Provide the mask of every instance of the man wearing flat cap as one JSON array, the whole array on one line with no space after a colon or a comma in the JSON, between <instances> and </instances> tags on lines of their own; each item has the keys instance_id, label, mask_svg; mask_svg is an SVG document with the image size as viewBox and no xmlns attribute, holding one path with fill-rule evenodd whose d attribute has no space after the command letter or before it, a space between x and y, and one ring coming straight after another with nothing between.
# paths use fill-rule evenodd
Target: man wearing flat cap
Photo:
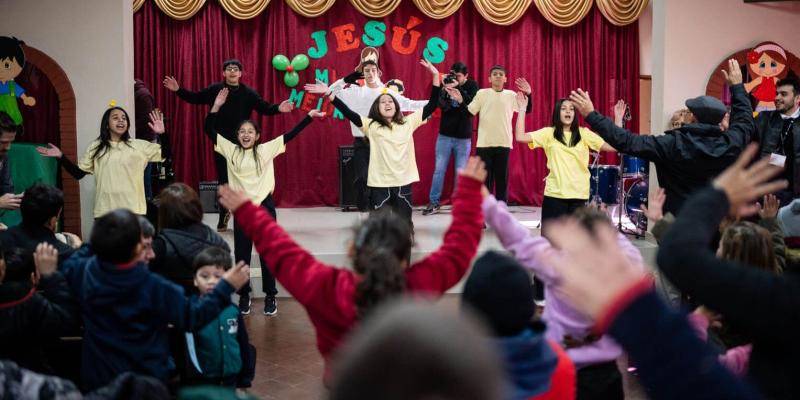
<instances>
[{"instance_id":1,"label":"man wearing flat cap","mask_svg":"<svg viewBox=\"0 0 800 400\"><path fill-rule=\"evenodd\" d=\"M687 100L685 104L691 113L687 116L689 123L660 136L638 135L615 125L613 121L596 112L588 94L580 89L571 93L570 98L578 112L582 114L591 128L609 144L620 152L642 158L655 164L659 183L667 193L663 211L676 215L684 202L695 190L702 188L736 160L754 134L755 128L750 101L742 83L742 77L738 62L729 59L728 71L723 71L730 87L732 99L729 129L723 131L719 125L728 110L718 98L702 96Z\"/></svg>"}]
</instances>

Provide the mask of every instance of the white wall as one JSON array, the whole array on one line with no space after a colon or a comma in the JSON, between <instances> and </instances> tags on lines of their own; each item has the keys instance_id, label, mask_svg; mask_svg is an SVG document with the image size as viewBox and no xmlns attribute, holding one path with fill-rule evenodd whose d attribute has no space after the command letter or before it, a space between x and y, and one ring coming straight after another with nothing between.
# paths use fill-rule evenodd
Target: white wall
<instances>
[{"instance_id":1,"label":"white wall","mask_svg":"<svg viewBox=\"0 0 800 400\"><path fill-rule=\"evenodd\" d=\"M78 153L82 154L99 132L100 119L110 100L115 99L119 105L133 112L133 31L132 4L130 0L0 0L0 35L17 37L51 57L62 67L71 82L76 98ZM93 219L94 179L88 176L81 181L82 231L89 234Z\"/></svg>"},{"instance_id":2,"label":"white wall","mask_svg":"<svg viewBox=\"0 0 800 400\"><path fill-rule=\"evenodd\" d=\"M774 41L796 55L800 54L800 1L747 4L740 0L653 0L652 35L652 47L653 87L651 132L663 132L669 117L674 110L682 108L686 99L704 94L706 84L714 69L725 57L737 51L767 40Z\"/></svg>"},{"instance_id":3,"label":"white wall","mask_svg":"<svg viewBox=\"0 0 800 400\"><path fill-rule=\"evenodd\" d=\"M639 28L640 56L640 75L652 75L652 67L653 63L652 52L653 13L653 2L658 0L650 0L646 8L642 13L637 21Z\"/></svg>"}]
</instances>

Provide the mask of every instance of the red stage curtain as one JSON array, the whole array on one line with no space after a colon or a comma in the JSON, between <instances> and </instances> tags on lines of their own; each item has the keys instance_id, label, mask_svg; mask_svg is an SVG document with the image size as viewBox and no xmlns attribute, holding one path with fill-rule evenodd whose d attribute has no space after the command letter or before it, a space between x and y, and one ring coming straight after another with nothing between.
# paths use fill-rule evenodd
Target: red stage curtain
<instances>
[{"instance_id":1,"label":"red stage curtain","mask_svg":"<svg viewBox=\"0 0 800 400\"><path fill-rule=\"evenodd\" d=\"M17 103L23 117L24 135L16 137L18 142L41 143L53 143L59 146L59 99L54 87L45 74L38 68L27 61L25 66L15 80L17 84L24 88L27 95L33 97L36 101L36 105L32 107L25 106L20 99Z\"/></svg>"},{"instance_id":2,"label":"red stage curtain","mask_svg":"<svg viewBox=\"0 0 800 400\"><path fill-rule=\"evenodd\" d=\"M517 76L526 76L533 88L533 113L526 118L529 131L549 124L554 101L578 86L589 90L598 109L609 115L614 99L622 97L638 105L639 48L637 23L622 27L612 26L595 7L582 22L568 29L555 27L532 8L513 26L503 27L486 22L470 3L445 20L430 19L417 10L411 2L403 2L392 14L380 20L386 24L386 41L380 48L384 82L397 77L405 82L407 98L427 99L430 88L429 74L417 64L430 37L440 37L449 44L444 61L438 65L443 72L455 61L464 61L481 87L488 86L487 73L491 64L503 64L509 72L509 89ZM215 2L210 2L189 21L176 21L161 13L152 2L146 2L142 10L134 15L135 31L135 76L144 80L154 93L157 103L171 119L170 125L178 178L196 187L198 181L214 177L211 146L202 133L202 123L208 107L189 105L161 86L164 75L175 75L182 87L197 90L221 79L221 61L234 57L243 61L245 73L242 81L275 103L290 96L291 90L283 84L283 74L271 67L271 57L282 53L290 58L317 46L311 36L314 31L326 31L328 54L320 59L311 59L311 66L300 74L302 83L313 80L315 68L334 70L339 78L353 69L364 45L337 53L340 45L332 28L352 23L355 31L351 37L361 39L367 19L346 1L339 1L322 17L310 19L297 15L282 1L274 1L256 18L243 21L232 18ZM348 122L329 118L311 126L289 145L286 153L275 160L277 184L275 198L280 207L335 205L338 201L337 145L352 143ZM509 198L513 203L541 204L546 167L544 153L516 145L511 155ZM416 204L426 204L434 165L434 149L439 121L435 119L415 133L416 149L421 181L413 186ZM261 118L266 140L290 128L306 114L298 110L288 115ZM404 29L413 17L422 22L410 30L420 33L417 44L405 56L392 48L394 32ZM405 35L398 47L409 46L410 35ZM638 127L635 109L630 127ZM449 177L445 194L452 183Z\"/></svg>"}]
</instances>

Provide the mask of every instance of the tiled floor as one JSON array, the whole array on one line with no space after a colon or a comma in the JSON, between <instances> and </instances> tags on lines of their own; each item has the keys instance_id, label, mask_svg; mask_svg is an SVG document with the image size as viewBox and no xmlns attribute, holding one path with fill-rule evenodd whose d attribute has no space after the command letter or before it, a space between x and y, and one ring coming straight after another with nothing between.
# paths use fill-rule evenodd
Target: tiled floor
<instances>
[{"instance_id":1,"label":"tiled floor","mask_svg":"<svg viewBox=\"0 0 800 400\"><path fill-rule=\"evenodd\" d=\"M251 342L257 349L256 377L250 392L262 399L301 400L309 399L316 400L325 398L325 390L321 383L323 367L322 360L316 347L314 330L302 306L292 299L279 299L279 312L277 317L266 317L261 314L263 303L260 299L253 302L253 312L245 318ZM639 387L626 376L625 390L627 399L642 400L646 398ZM455 294L448 294L436 305L456 312L460 296Z\"/></svg>"}]
</instances>

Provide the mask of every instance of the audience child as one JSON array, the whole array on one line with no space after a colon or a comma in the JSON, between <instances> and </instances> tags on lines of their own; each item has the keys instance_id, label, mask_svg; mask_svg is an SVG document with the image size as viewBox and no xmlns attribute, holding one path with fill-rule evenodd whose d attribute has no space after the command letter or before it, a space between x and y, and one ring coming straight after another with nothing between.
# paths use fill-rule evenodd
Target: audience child
<instances>
[{"instance_id":1,"label":"audience child","mask_svg":"<svg viewBox=\"0 0 800 400\"><path fill-rule=\"evenodd\" d=\"M237 307L232 304L224 308L217 318L198 330L186 333L186 342L191 363L198 378L185 383L190 384L210 384L242 388L250 387L255 374L255 348L250 344L244 320ZM225 272L233 267L230 252L217 247L209 247L197 255L194 260L194 284L199 294L193 295L190 301L197 303L212 292L220 281ZM239 265L245 265L240 260Z\"/></svg>"},{"instance_id":2,"label":"audience child","mask_svg":"<svg viewBox=\"0 0 800 400\"><path fill-rule=\"evenodd\" d=\"M241 219L244 232L255 241L256 248L277 279L298 302L304 306L316 331L318 348L325 361L326 375L331 357L345 336L380 303L408 292L438 297L460 280L466 272L476 251L482 230L483 218L480 209L480 188L486 173L480 160L473 156L461 172L452 212L453 220L444 237L442 247L413 265L410 260L412 237L410 226L398 216L385 211L373 213L357 230L347 252L353 261L353 270L326 265L317 260L306 250L302 248L261 208L252 203L245 194L226 187L220 189L220 201Z\"/></svg>"},{"instance_id":3,"label":"audience child","mask_svg":"<svg viewBox=\"0 0 800 400\"><path fill-rule=\"evenodd\" d=\"M167 328L169 324L180 330L191 331L202 328L217 317L230 302L231 294L249 280L249 268L245 265L238 265L224 274L211 293L196 302L189 301L181 288L162 277L149 271L141 260L142 244L141 229L135 214L128 210L113 210L95 220L89 243L64 263L62 269L80 305L84 326L81 368L82 385L86 389L93 389L107 384L120 374L128 371L144 374L166 381L169 370L169 357Z\"/></svg>"},{"instance_id":4,"label":"audience child","mask_svg":"<svg viewBox=\"0 0 800 400\"><path fill-rule=\"evenodd\" d=\"M542 322L533 320L535 309L529 275L514 259L491 250L477 259L463 289L462 298L462 307L473 311L487 323L494 338L495 349L501 357L511 387L509 399L575 399L575 365L556 342L545 338L544 331L545 327Z\"/></svg>"},{"instance_id":5,"label":"audience child","mask_svg":"<svg viewBox=\"0 0 800 400\"><path fill-rule=\"evenodd\" d=\"M30 252L26 249L13 249L6 252L0 251L0 322L0 359L7 359L16 362L20 367L43 373L51 372L44 349L45 346L62 335L74 334L78 330L79 322L79 313L77 305L72 297L63 275L57 271L58 251L49 243L40 243L34 252Z\"/></svg>"}]
</instances>

